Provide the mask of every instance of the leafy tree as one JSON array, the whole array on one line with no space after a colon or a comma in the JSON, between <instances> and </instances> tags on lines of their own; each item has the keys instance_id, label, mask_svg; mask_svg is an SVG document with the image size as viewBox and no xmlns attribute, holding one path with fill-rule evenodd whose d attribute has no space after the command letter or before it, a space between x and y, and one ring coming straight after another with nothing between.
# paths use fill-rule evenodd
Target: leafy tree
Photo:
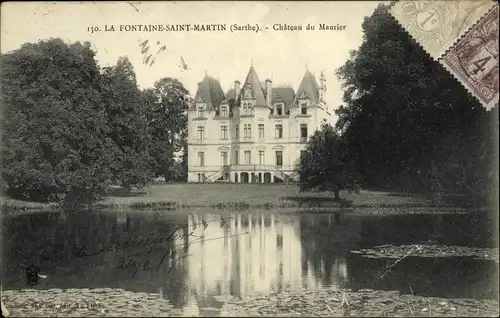
<instances>
[{"instance_id":1,"label":"leafy tree","mask_svg":"<svg viewBox=\"0 0 500 318\"><path fill-rule=\"evenodd\" d=\"M180 136L182 151L181 159L179 163L179 168L178 170L179 172L175 180L178 181L186 182L187 181L188 173L188 157L187 130L187 126L182 132Z\"/></svg>"},{"instance_id":2,"label":"leafy tree","mask_svg":"<svg viewBox=\"0 0 500 318\"><path fill-rule=\"evenodd\" d=\"M150 165L156 177L163 176L167 181L172 179L172 168L175 162L175 154L185 148L186 137L187 133L187 110L190 102L189 93L184 87L182 83L176 79L170 78L163 78L155 83L154 88L145 90L143 93L145 103L146 111L147 128L150 139L149 145Z\"/></svg>"},{"instance_id":3,"label":"leafy tree","mask_svg":"<svg viewBox=\"0 0 500 318\"><path fill-rule=\"evenodd\" d=\"M113 175L113 182L120 185L129 192L132 186L141 188L149 183L152 177L149 167L149 156L147 147L149 140L147 132L146 120L141 91L138 88L134 69L127 57L120 57L115 67L108 67L103 70L102 79L101 83L105 100L105 105L110 133L111 138L116 146L113 149L114 157L114 161L111 167Z\"/></svg>"},{"instance_id":4,"label":"leafy tree","mask_svg":"<svg viewBox=\"0 0 500 318\"><path fill-rule=\"evenodd\" d=\"M1 119L2 171L2 183L8 195L27 200L80 202L95 199L103 194L111 175L110 167L113 143L109 137L100 84L100 72L89 43L79 43L67 44L58 38L31 43L26 43L18 49L1 56L1 101L3 114Z\"/></svg>"},{"instance_id":5,"label":"leafy tree","mask_svg":"<svg viewBox=\"0 0 500 318\"><path fill-rule=\"evenodd\" d=\"M336 124L354 156L358 169L364 177L365 185L380 187L395 187L401 189L421 191L431 191L439 174L439 184L447 191L465 191L472 179L479 178L485 182L475 182L479 188L475 192L486 191L485 175L473 177L477 171L468 162L482 163L487 166L491 165L493 147L482 147L489 154L479 158L477 148L485 142L489 143L489 137L482 136L484 129L478 129L476 122L481 120L491 122L492 117L442 66L431 58L394 20L384 4L379 6L370 17L366 17L362 26L364 35L362 44L357 51L352 51L348 60L336 73L344 88L343 105L336 111L339 118ZM467 167L464 173L469 176L456 181L456 173L450 168L450 160L460 167ZM466 154L458 149L468 149ZM453 190L451 184L459 186Z\"/></svg>"},{"instance_id":6,"label":"leafy tree","mask_svg":"<svg viewBox=\"0 0 500 318\"><path fill-rule=\"evenodd\" d=\"M316 131L309 141L305 154L301 159L300 165L301 175L301 181L300 183L301 191L307 191L312 189L325 190L333 192L336 199L340 199L339 192L344 189L353 190L358 190L359 175L356 171L354 163L351 159L346 144L341 137L330 124L324 122L320 130Z\"/></svg>"}]
</instances>

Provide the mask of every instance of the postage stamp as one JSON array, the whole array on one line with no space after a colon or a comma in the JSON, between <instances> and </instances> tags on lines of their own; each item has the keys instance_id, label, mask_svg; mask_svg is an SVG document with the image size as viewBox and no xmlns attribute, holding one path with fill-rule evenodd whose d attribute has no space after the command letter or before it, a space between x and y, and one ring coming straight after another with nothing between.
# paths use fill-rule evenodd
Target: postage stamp
<instances>
[{"instance_id":1,"label":"postage stamp","mask_svg":"<svg viewBox=\"0 0 500 318\"><path fill-rule=\"evenodd\" d=\"M495 2L488 0L467 0L425 1L416 1L402 0L393 5L391 9L391 13L395 18L415 40L419 42L428 53L435 59L441 58L446 51L478 21L483 16L495 5Z\"/></svg>"},{"instance_id":2,"label":"postage stamp","mask_svg":"<svg viewBox=\"0 0 500 318\"><path fill-rule=\"evenodd\" d=\"M498 53L499 9L497 5L476 25L471 29L469 33L458 42L440 61L443 66L449 71L475 96L476 96L487 109L494 107L498 103L499 95L499 76Z\"/></svg>"}]
</instances>

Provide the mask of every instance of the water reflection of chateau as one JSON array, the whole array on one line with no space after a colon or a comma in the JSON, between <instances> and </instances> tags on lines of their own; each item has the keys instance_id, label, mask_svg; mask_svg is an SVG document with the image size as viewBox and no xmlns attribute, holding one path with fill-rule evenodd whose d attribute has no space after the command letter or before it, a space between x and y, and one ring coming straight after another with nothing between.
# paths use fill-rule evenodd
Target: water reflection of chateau
<instances>
[{"instance_id":1,"label":"water reflection of chateau","mask_svg":"<svg viewBox=\"0 0 500 318\"><path fill-rule=\"evenodd\" d=\"M200 296L217 295L237 295L242 297L251 292L266 292L281 288L302 289L300 288L313 289L318 285L314 277L313 266L308 266L309 261L304 255L300 235L300 219L295 216L275 216L265 211L261 213L238 213L227 219L221 228L220 216L215 215L205 216L192 214L188 220L188 227L193 234L198 236L205 235L204 241L191 236L189 251L191 255L187 260L189 289ZM343 272L346 277L345 261L335 265L343 267L344 270L336 268L336 272ZM203 227L203 220L208 223Z\"/></svg>"}]
</instances>

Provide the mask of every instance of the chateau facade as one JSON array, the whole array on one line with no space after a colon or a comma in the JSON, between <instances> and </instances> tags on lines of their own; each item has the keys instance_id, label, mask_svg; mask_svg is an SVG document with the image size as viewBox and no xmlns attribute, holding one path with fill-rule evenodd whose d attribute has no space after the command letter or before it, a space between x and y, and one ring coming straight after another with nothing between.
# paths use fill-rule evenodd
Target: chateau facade
<instances>
[{"instance_id":1,"label":"chateau facade","mask_svg":"<svg viewBox=\"0 0 500 318\"><path fill-rule=\"evenodd\" d=\"M198 85L194 101L188 112L188 182L209 182L268 183L298 181L301 153L305 150L308 138L318 129L323 120L327 120L331 117L323 97L326 91L325 78L322 72L318 83L312 73L307 70L297 91L289 86L273 87L271 79L261 83L252 64L243 85L237 80L232 88L225 94L218 80L206 75Z\"/></svg>"}]
</instances>

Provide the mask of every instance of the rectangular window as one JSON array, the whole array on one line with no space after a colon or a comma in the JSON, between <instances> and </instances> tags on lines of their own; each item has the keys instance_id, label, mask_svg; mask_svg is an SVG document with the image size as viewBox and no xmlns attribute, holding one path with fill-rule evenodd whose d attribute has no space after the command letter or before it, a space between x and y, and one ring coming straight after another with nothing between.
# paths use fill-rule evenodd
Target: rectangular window
<instances>
[{"instance_id":1,"label":"rectangular window","mask_svg":"<svg viewBox=\"0 0 500 318\"><path fill-rule=\"evenodd\" d=\"M227 152L221 152L221 162L222 166L226 166L228 163L227 164L228 155L227 157Z\"/></svg>"},{"instance_id":2,"label":"rectangular window","mask_svg":"<svg viewBox=\"0 0 500 318\"><path fill-rule=\"evenodd\" d=\"M245 164L251 164L251 152L249 151L245 151Z\"/></svg>"},{"instance_id":3,"label":"rectangular window","mask_svg":"<svg viewBox=\"0 0 500 318\"><path fill-rule=\"evenodd\" d=\"M228 139L228 127L226 126L221 126L221 139L225 140Z\"/></svg>"},{"instance_id":4,"label":"rectangular window","mask_svg":"<svg viewBox=\"0 0 500 318\"><path fill-rule=\"evenodd\" d=\"M222 106L221 109L221 115L219 116L224 117L228 117L228 113L227 106Z\"/></svg>"},{"instance_id":5,"label":"rectangular window","mask_svg":"<svg viewBox=\"0 0 500 318\"><path fill-rule=\"evenodd\" d=\"M198 134L198 140L200 141L204 140L204 127L202 126L198 126L197 130Z\"/></svg>"},{"instance_id":6,"label":"rectangular window","mask_svg":"<svg viewBox=\"0 0 500 318\"><path fill-rule=\"evenodd\" d=\"M200 118L204 118L204 106L199 106L198 109L198 117Z\"/></svg>"},{"instance_id":7,"label":"rectangular window","mask_svg":"<svg viewBox=\"0 0 500 318\"><path fill-rule=\"evenodd\" d=\"M283 164L283 152L281 151L276 151L276 166L282 166Z\"/></svg>"},{"instance_id":8,"label":"rectangular window","mask_svg":"<svg viewBox=\"0 0 500 318\"><path fill-rule=\"evenodd\" d=\"M252 104L250 103L244 103L242 106L241 111L241 115L244 116L248 116L252 115Z\"/></svg>"},{"instance_id":9,"label":"rectangular window","mask_svg":"<svg viewBox=\"0 0 500 318\"><path fill-rule=\"evenodd\" d=\"M244 124L244 138L248 137L248 125L246 124Z\"/></svg>"},{"instance_id":10,"label":"rectangular window","mask_svg":"<svg viewBox=\"0 0 500 318\"><path fill-rule=\"evenodd\" d=\"M276 113L279 117L280 116L283 114L283 108L282 104L277 104L276 107Z\"/></svg>"},{"instance_id":11,"label":"rectangular window","mask_svg":"<svg viewBox=\"0 0 500 318\"><path fill-rule=\"evenodd\" d=\"M302 115L306 115L307 113L307 103L301 103L301 113Z\"/></svg>"},{"instance_id":12,"label":"rectangular window","mask_svg":"<svg viewBox=\"0 0 500 318\"><path fill-rule=\"evenodd\" d=\"M283 138L283 128L281 124L275 126L276 138Z\"/></svg>"},{"instance_id":13,"label":"rectangular window","mask_svg":"<svg viewBox=\"0 0 500 318\"><path fill-rule=\"evenodd\" d=\"M203 166L205 165L204 156L204 152L198 152L198 160L199 166Z\"/></svg>"},{"instance_id":14,"label":"rectangular window","mask_svg":"<svg viewBox=\"0 0 500 318\"><path fill-rule=\"evenodd\" d=\"M235 128L235 134L236 138L239 138L239 125L236 125Z\"/></svg>"},{"instance_id":15,"label":"rectangular window","mask_svg":"<svg viewBox=\"0 0 500 318\"><path fill-rule=\"evenodd\" d=\"M235 164L238 165L239 163L239 151L235 151Z\"/></svg>"},{"instance_id":16,"label":"rectangular window","mask_svg":"<svg viewBox=\"0 0 500 318\"><path fill-rule=\"evenodd\" d=\"M258 126L259 138L264 138L264 124L259 124Z\"/></svg>"},{"instance_id":17,"label":"rectangular window","mask_svg":"<svg viewBox=\"0 0 500 318\"><path fill-rule=\"evenodd\" d=\"M247 126L247 130L248 134L247 137L250 138L251 138L251 126L249 123Z\"/></svg>"},{"instance_id":18,"label":"rectangular window","mask_svg":"<svg viewBox=\"0 0 500 318\"><path fill-rule=\"evenodd\" d=\"M307 124L301 124L300 127L300 132L301 140L307 139L305 140L307 140L308 135L307 128Z\"/></svg>"},{"instance_id":19,"label":"rectangular window","mask_svg":"<svg viewBox=\"0 0 500 318\"><path fill-rule=\"evenodd\" d=\"M264 152L263 150L259 150L259 164L262 165L264 164Z\"/></svg>"}]
</instances>

